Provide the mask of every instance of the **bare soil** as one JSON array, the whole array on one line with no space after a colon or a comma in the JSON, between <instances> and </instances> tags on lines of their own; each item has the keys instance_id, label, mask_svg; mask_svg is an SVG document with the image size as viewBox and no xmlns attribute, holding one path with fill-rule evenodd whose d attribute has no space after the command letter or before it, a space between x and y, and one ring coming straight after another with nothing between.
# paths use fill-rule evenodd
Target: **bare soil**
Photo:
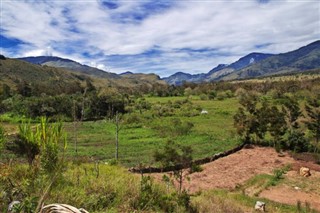
<instances>
[{"instance_id":1,"label":"bare soil","mask_svg":"<svg viewBox=\"0 0 320 213\"><path fill-rule=\"evenodd\" d=\"M262 191L259 196L262 197L279 202L287 204L296 205L300 201L302 207L305 207L305 204L308 203L312 209L316 209L316 210L320 211L320 171L311 170L311 176L306 178L299 175L300 174L296 171L293 170L288 172L285 176L285 181L284 181L278 185L267 190Z\"/></svg>"},{"instance_id":2,"label":"bare soil","mask_svg":"<svg viewBox=\"0 0 320 213\"><path fill-rule=\"evenodd\" d=\"M281 185L263 191L259 196L282 203L296 205L298 200L302 201L303 206L305 201L309 203L311 207L320 211L320 165L311 162L296 160L287 153L281 154L277 153L273 148L257 147L239 150L238 152L209 163L202 165L203 171L189 175L190 181L184 181L184 188L193 193L204 190L219 188L231 190L244 183L251 178L258 174L272 174L272 171L276 168L280 168L290 163L292 170L285 175L285 182L290 185ZM311 177L306 178L299 176L298 171L302 165L311 168ZM153 174L157 180L161 180L163 174ZM294 189L297 185L299 189Z\"/></svg>"},{"instance_id":3,"label":"bare soil","mask_svg":"<svg viewBox=\"0 0 320 213\"><path fill-rule=\"evenodd\" d=\"M199 173L194 173L189 176L191 180L185 187L192 192L196 192L200 190L205 190L213 188L219 188L232 189L248 180L254 176L261 173L272 174L272 171L276 168L280 168L286 165L295 163L294 159L287 154L280 155L271 148L259 147L253 147L255 148L243 149L236 153L207 164L202 165L203 171Z\"/></svg>"}]
</instances>

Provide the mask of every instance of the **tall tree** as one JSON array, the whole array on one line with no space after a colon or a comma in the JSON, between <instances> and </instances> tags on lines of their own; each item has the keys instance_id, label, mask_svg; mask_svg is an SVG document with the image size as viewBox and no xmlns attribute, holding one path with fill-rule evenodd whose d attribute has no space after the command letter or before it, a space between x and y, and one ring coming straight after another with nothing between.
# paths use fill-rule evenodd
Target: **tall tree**
<instances>
[{"instance_id":1,"label":"tall tree","mask_svg":"<svg viewBox=\"0 0 320 213\"><path fill-rule=\"evenodd\" d=\"M264 136L264 132L261 131L265 129L263 128L262 123L260 126L259 119L259 114L260 110L257 107L258 100L256 96L252 94L243 94L240 98L240 99L239 103L242 105L234 116L234 126L236 127L237 131L237 132L241 137L244 143L249 144L257 142L257 140L261 140Z\"/></svg>"},{"instance_id":2,"label":"tall tree","mask_svg":"<svg viewBox=\"0 0 320 213\"><path fill-rule=\"evenodd\" d=\"M119 156L119 133L122 128L121 124L121 120L122 118L121 114L117 113L119 112L117 111L115 116L115 120L114 123L115 121L116 130L116 134L115 149L115 159L118 160Z\"/></svg>"},{"instance_id":3,"label":"tall tree","mask_svg":"<svg viewBox=\"0 0 320 213\"><path fill-rule=\"evenodd\" d=\"M307 113L307 116L305 116L309 119L305 122L308 128L312 133L315 140L315 153L318 149L318 148L320 137L320 104L319 100L315 99L311 99L305 104L305 108Z\"/></svg>"},{"instance_id":4,"label":"tall tree","mask_svg":"<svg viewBox=\"0 0 320 213\"><path fill-rule=\"evenodd\" d=\"M275 149L279 152L283 141L283 135L286 133L287 127L285 119L285 116L283 112L279 110L276 106L272 106L270 109L268 118L269 120L269 129L268 127L271 136L273 137L273 141Z\"/></svg>"},{"instance_id":5,"label":"tall tree","mask_svg":"<svg viewBox=\"0 0 320 213\"><path fill-rule=\"evenodd\" d=\"M284 104L282 108L283 113L285 113L285 117L288 127L290 131L291 132L298 129L299 127L298 118L303 115L302 114L298 101L295 98L287 97L286 96Z\"/></svg>"},{"instance_id":6,"label":"tall tree","mask_svg":"<svg viewBox=\"0 0 320 213\"><path fill-rule=\"evenodd\" d=\"M178 181L179 185L179 192L181 192L183 183L184 175L183 169L189 168L191 173L192 161L192 148L189 146L185 146L177 144L173 141L168 141L165 146L163 150L161 151L156 150L154 154L154 160L161 163L163 167L167 167L171 166L176 168L175 169L173 173L176 180Z\"/></svg>"}]
</instances>

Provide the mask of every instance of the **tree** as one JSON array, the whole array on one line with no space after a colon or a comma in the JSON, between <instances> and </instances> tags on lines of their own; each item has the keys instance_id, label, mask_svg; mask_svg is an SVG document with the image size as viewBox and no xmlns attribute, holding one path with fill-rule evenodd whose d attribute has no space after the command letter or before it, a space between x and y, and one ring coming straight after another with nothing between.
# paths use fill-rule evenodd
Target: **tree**
<instances>
[{"instance_id":1,"label":"tree","mask_svg":"<svg viewBox=\"0 0 320 213\"><path fill-rule=\"evenodd\" d=\"M151 104L144 99L146 98L142 98L138 99L138 100L136 104L135 103L135 107L138 111L139 109L139 111L141 115L143 110L147 110L151 108Z\"/></svg>"},{"instance_id":2,"label":"tree","mask_svg":"<svg viewBox=\"0 0 320 213\"><path fill-rule=\"evenodd\" d=\"M304 133L295 130L291 132L290 131L287 142L287 147L289 150L293 150L295 152L304 152L308 151L309 145L309 143L304 136Z\"/></svg>"},{"instance_id":3,"label":"tree","mask_svg":"<svg viewBox=\"0 0 320 213\"><path fill-rule=\"evenodd\" d=\"M122 116L120 115L119 114L117 110L115 117L115 123L114 121L116 128L116 135L115 150L115 159L118 160L119 156L119 133L122 128L120 124L121 124L121 122Z\"/></svg>"},{"instance_id":4,"label":"tree","mask_svg":"<svg viewBox=\"0 0 320 213\"><path fill-rule=\"evenodd\" d=\"M314 151L316 152L318 148L320 137L320 105L319 100L315 99L310 99L312 100L308 100L307 105L306 103L305 107L307 114L307 116L305 116L309 119L305 122L307 126L307 127L312 133L313 136L315 140L315 149Z\"/></svg>"},{"instance_id":5,"label":"tree","mask_svg":"<svg viewBox=\"0 0 320 213\"><path fill-rule=\"evenodd\" d=\"M0 96L0 100L4 100L10 97L12 97L12 93L11 89L7 84L3 84L2 87L2 94Z\"/></svg>"},{"instance_id":6,"label":"tree","mask_svg":"<svg viewBox=\"0 0 320 213\"><path fill-rule=\"evenodd\" d=\"M257 142L258 139L262 139L264 135L265 131L265 128L262 128L265 126L265 122L261 123L259 123L259 118L263 118L263 116L258 116L261 112L265 113L265 111L262 111L258 109L257 108L258 99L255 95L246 93L248 94L241 95L240 98L240 104L242 105L234 116L234 126L236 127L237 131L237 132L241 137L244 143L249 144ZM267 106L263 107L267 108Z\"/></svg>"},{"instance_id":7,"label":"tree","mask_svg":"<svg viewBox=\"0 0 320 213\"><path fill-rule=\"evenodd\" d=\"M192 163L192 148L189 146L185 146L177 144L173 141L169 140L164 147L165 148L161 151L156 150L154 154L154 160L161 163L163 167L175 167L175 169L173 172L175 179L178 181L179 185L179 192L183 191L182 190L182 186L184 177L183 173L183 169L188 168L189 168L191 173Z\"/></svg>"},{"instance_id":8,"label":"tree","mask_svg":"<svg viewBox=\"0 0 320 213\"><path fill-rule=\"evenodd\" d=\"M298 101L294 98L288 97L286 97L284 104L282 108L283 113L285 113L285 117L288 127L291 132L294 130L297 130L299 127L298 119L302 114Z\"/></svg>"},{"instance_id":9,"label":"tree","mask_svg":"<svg viewBox=\"0 0 320 213\"><path fill-rule=\"evenodd\" d=\"M4 135L4 131L1 125L0 128L0 152L1 154L4 144L5 136Z\"/></svg>"},{"instance_id":10,"label":"tree","mask_svg":"<svg viewBox=\"0 0 320 213\"><path fill-rule=\"evenodd\" d=\"M280 151L282 141L282 137L286 132L287 128L286 124L285 117L284 113L279 110L278 109L276 106L272 106L270 109L268 118L269 122L269 126L268 131L269 129L270 134L273 138L274 148L278 151Z\"/></svg>"}]
</instances>

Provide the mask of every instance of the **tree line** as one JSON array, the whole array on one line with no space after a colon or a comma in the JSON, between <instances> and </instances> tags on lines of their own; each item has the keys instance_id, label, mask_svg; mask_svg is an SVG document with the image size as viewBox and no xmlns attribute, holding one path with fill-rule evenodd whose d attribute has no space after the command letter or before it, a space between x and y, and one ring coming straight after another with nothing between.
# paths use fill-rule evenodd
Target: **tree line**
<instances>
[{"instance_id":1,"label":"tree line","mask_svg":"<svg viewBox=\"0 0 320 213\"><path fill-rule=\"evenodd\" d=\"M295 97L285 96L280 99L272 100L265 97L258 97L255 93L247 91L239 96L239 100L240 106L237 112L234 116L234 125L242 141L247 144L269 145L275 147L276 151L285 150L292 150L296 152L303 152L312 151L317 152L319 148L320 128L320 101L316 98L310 98L306 100L301 104Z\"/></svg>"}]
</instances>

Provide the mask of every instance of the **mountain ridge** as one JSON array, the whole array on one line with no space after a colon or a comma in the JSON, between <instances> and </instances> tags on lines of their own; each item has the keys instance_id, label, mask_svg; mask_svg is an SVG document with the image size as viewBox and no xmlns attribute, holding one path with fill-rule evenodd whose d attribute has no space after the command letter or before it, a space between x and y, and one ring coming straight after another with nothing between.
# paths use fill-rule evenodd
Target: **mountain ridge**
<instances>
[{"instance_id":1,"label":"mountain ridge","mask_svg":"<svg viewBox=\"0 0 320 213\"><path fill-rule=\"evenodd\" d=\"M320 40L318 40L294 50L284 53L275 54L252 52L240 58L236 61L228 65L220 64L216 67L212 69L207 73L204 73L192 75L187 73L181 72L176 73L163 79L169 84L173 84L178 85L184 82L192 82L197 83L214 81L243 79L255 77L259 77L277 74L284 74L294 72L300 72L304 70L312 70L320 67Z\"/></svg>"},{"instance_id":2,"label":"mountain ridge","mask_svg":"<svg viewBox=\"0 0 320 213\"><path fill-rule=\"evenodd\" d=\"M26 61L33 64L45 65L53 67L64 68L73 71L90 75L95 75L93 76L99 77L115 79L119 78L118 74L107 72L103 70L86 65L80 63L72 60L55 56L32 56L28 57L18 58L16 59Z\"/></svg>"}]
</instances>

